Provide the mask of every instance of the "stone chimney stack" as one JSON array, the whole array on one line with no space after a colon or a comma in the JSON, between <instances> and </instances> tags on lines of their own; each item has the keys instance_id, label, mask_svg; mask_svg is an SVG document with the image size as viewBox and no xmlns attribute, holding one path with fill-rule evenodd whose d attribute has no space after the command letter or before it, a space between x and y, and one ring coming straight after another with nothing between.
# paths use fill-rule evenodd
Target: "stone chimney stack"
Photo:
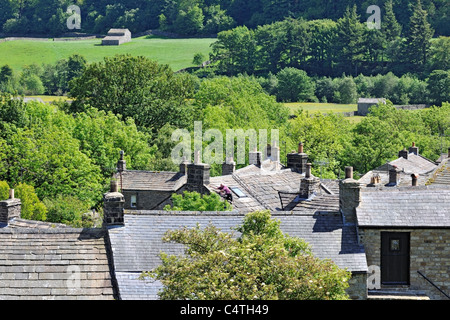
<instances>
[{"instance_id":1,"label":"stone chimney stack","mask_svg":"<svg viewBox=\"0 0 450 320\"><path fill-rule=\"evenodd\" d=\"M206 164L200 162L200 158L198 153L196 153L194 163L187 165L187 181L186 186L189 191L194 191L203 194L204 192L204 185L210 184L210 165Z\"/></svg>"},{"instance_id":2,"label":"stone chimney stack","mask_svg":"<svg viewBox=\"0 0 450 320\"><path fill-rule=\"evenodd\" d=\"M357 180L353 179L353 167L346 167L346 178L340 181L339 186L339 205L344 224L352 224L356 223L356 209L359 205L361 201L361 184Z\"/></svg>"},{"instance_id":3,"label":"stone chimney stack","mask_svg":"<svg viewBox=\"0 0 450 320\"><path fill-rule=\"evenodd\" d=\"M124 150L120 151L120 158L117 164L117 168L118 172L122 172L126 170L126 161L124 159L124 151L122 151Z\"/></svg>"},{"instance_id":4,"label":"stone chimney stack","mask_svg":"<svg viewBox=\"0 0 450 320\"><path fill-rule=\"evenodd\" d=\"M411 147L409 149L409 153L413 153L418 156L419 154L419 149L415 144L415 142L413 142Z\"/></svg>"},{"instance_id":5,"label":"stone chimney stack","mask_svg":"<svg viewBox=\"0 0 450 320\"><path fill-rule=\"evenodd\" d=\"M113 179L110 186L110 192L104 194L104 225L109 226L124 225L124 211L125 199L122 193L118 193L118 185L117 181Z\"/></svg>"},{"instance_id":6,"label":"stone chimney stack","mask_svg":"<svg viewBox=\"0 0 450 320\"><path fill-rule=\"evenodd\" d=\"M185 175L187 172L187 166L190 162L184 157L183 156L183 161L180 163L179 168L181 170L179 170L181 174Z\"/></svg>"},{"instance_id":7,"label":"stone chimney stack","mask_svg":"<svg viewBox=\"0 0 450 320\"><path fill-rule=\"evenodd\" d=\"M249 154L249 164L252 165L261 166L262 160L262 152L258 151L254 150L256 151L250 151Z\"/></svg>"},{"instance_id":8,"label":"stone chimney stack","mask_svg":"<svg viewBox=\"0 0 450 320\"><path fill-rule=\"evenodd\" d=\"M20 199L16 199L14 196L14 190L10 188L9 195L9 199L4 201L0 201L0 223L4 224L8 224L10 220L14 219L15 218L20 218L21 212L21 203Z\"/></svg>"},{"instance_id":9,"label":"stone chimney stack","mask_svg":"<svg viewBox=\"0 0 450 320\"><path fill-rule=\"evenodd\" d=\"M406 151L406 147L405 149L401 150L398 155L399 158L402 157L405 159L408 159L408 155L409 153L407 149Z\"/></svg>"},{"instance_id":10,"label":"stone chimney stack","mask_svg":"<svg viewBox=\"0 0 450 320\"><path fill-rule=\"evenodd\" d=\"M400 173L401 171L395 166L393 166L389 171L389 182L387 186L397 186L399 182L400 178Z\"/></svg>"},{"instance_id":11,"label":"stone chimney stack","mask_svg":"<svg viewBox=\"0 0 450 320\"><path fill-rule=\"evenodd\" d=\"M304 147L302 142L300 142L298 146L298 152L293 151L292 153L288 154L287 155L287 167L292 169L291 170L295 172L301 173L301 174L306 172L306 165L308 161L308 156L304 151Z\"/></svg>"},{"instance_id":12,"label":"stone chimney stack","mask_svg":"<svg viewBox=\"0 0 450 320\"><path fill-rule=\"evenodd\" d=\"M229 157L222 165L222 176L231 175L235 172L236 164L233 159L233 157Z\"/></svg>"},{"instance_id":13,"label":"stone chimney stack","mask_svg":"<svg viewBox=\"0 0 450 320\"><path fill-rule=\"evenodd\" d=\"M319 191L320 187L320 183L321 183L319 178L312 175L311 172L311 167L312 167L311 163L307 163L306 166L305 178L301 180L300 185L300 190L299 194L300 198L305 199L307 199Z\"/></svg>"},{"instance_id":14,"label":"stone chimney stack","mask_svg":"<svg viewBox=\"0 0 450 320\"><path fill-rule=\"evenodd\" d=\"M275 162L279 162L280 158L280 150L275 141L271 144L268 144L266 148L265 147L265 152L264 159L270 159Z\"/></svg>"}]
</instances>

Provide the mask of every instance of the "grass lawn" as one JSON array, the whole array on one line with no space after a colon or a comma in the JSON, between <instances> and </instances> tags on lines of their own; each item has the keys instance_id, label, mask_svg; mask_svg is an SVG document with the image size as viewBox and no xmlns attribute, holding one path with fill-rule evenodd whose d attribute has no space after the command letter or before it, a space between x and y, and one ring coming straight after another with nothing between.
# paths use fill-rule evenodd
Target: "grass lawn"
<instances>
[{"instance_id":1,"label":"grass lawn","mask_svg":"<svg viewBox=\"0 0 450 320\"><path fill-rule=\"evenodd\" d=\"M83 55L90 62L95 62L102 61L105 56L113 56L117 54L129 54L133 56L145 56L158 62L163 64L167 64L175 71L192 66L192 61L195 53L203 53L207 58L211 50L210 45L216 40L211 38L195 39L165 39L153 37L140 37L120 46L101 46L101 39L72 41L55 41L51 40L45 41L20 40L10 41L0 43L0 66L8 64L16 71L21 70L25 65L29 65L35 63L40 65L45 64L52 63L76 53Z\"/></svg>"},{"instance_id":2,"label":"grass lawn","mask_svg":"<svg viewBox=\"0 0 450 320\"><path fill-rule=\"evenodd\" d=\"M348 112L357 111L357 104L344 104L322 103L284 103L290 110L290 114L295 114L296 110L302 109L311 113L321 112L322 113L331 113Z\"/></svg>"}]
</instances>

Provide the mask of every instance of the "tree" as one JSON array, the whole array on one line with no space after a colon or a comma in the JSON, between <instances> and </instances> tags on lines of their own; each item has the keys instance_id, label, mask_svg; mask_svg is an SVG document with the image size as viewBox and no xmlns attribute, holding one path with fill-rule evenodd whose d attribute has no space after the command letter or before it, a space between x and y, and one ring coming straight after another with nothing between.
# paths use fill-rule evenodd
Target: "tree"
<instances>
[{"instance_id":1,"label":"tree","mask_svg":"<svg viewBox=\"0 0 450 320\"><path fill-rule=\"evenodd\" d=\"M423 10L420 0L418 0L414 6L414 10L410 20L409 30L407 34L405 45L405 53L407 61L411 63L415 66L422 67L426 64L429 56L429 52L431 45L430 39L433 37L434 31L427 19L427 11Z\"/></svg>"},{"instance_id":2,"label":"tree","mask_svg":"<svg viewBox=\"0 0 450 320\"><path fill-rule=\"evenodd\" d=\"M184 244L186 248L184 256L171 256L161 253L162 264L150 272L143 273L142 278L150 276L162 282L163 288L159 295L161 299L218 300L306 300L310 299L331 300L348 299L346 292L350 273L340 269L330 260L321 260L313 256L308 245L304 240L283 234L280 228L280 222L272 219L269 211L261 211L248 214L241 225L235 229L242 234L237 240L230 234L219 230L212 225L203 228L183 229L170 231L164 236L163 241Z\"/></svg>"},{"instance_id":3,"label":"tree","mask_svg":"<svg viewBox=\"0 0 450 320\"><path fill-rule=\"evenodd\" d=\"M315 96L314 97L315 88L314 84L305 71L294 68L285 68L277 74L278 83L277 90L277 96L278 100L286 102L304 102L313 100Z\"/></svg>"},{"instance_id":4,"label":"tree","mask_svg":"<svg viewBox=\"0 0 450 320\"><path fill-rule=\"evenodd\" d=\"M8 65L3 65L0 71L0 83L4 83L9 81L13 76L13 69Z\"/></svg>"},{"instance_id":5,"label":"tree","mask_svg":"<svg viewBox=\"0 0 450 320\"><path fill-rule=\"evenodd\" d=\"M10 188L9 184L5 181L0 181L0 201L7 200L9 197L9 192Z\"/></svg>"},{"instance_id":6,"label":"tree","mask_svg":"<svg viewBox=\"0 0 450 320\"><path fill-rule=\"evenodd\" d=\"M385 14L381 25L381 29L388 43L394 41L400 37L402 29L401 25L398 22L395 16L395 14L393 10L393 0L388 0L385 4L384 8L385 10Z\"/></svg>"},{"instance_id":7,"label":"tree","mask_svg":"<svg viewBox=\"0 0 450 320\"><path fill-rule=\"evenodd\" d=\"M134 57L126 55L120 55L113 57L105 58L103 62L90 64L81 75L70 82L70 97L75 98L74 102L71 106L70 111L75 112L87 110L88 106L122 115L124 119L132 118L140 129L156 132L167 123L181 127L185 127L193 117L192 110L187 100L193 93L195 83L191 75L185 74L176 74L166 65L161 65L144 57Z\"/></svg>"},{"instance_id":8,"label":"tree","mask_svg":"<svg viewBox=\"0 0 450 320\"><path fill-rule=\"evenodd\" d=\"M450 71L438 70L434 70L430 75L427 80L428 86L431 102L435 104L440 106L444 102L450 102Z\"/></svg>"},{"instance_id":9,"label":"tree","mask_svg":"<svg viewBox=\"0 0 450 320\"><path fill-rule=\"evenodd\" d=\"M338 34L336 48L337 64L339 65L341 72L342 72L356 76L358 75L358 68L363 56L363 40L364 28L362 23L360 23L360 18L356 10L356 5L351 9L348 7L343 17L338 20L337 24Z\"/></svg>"},{"instance_id":10,"label":"tree","mask_svg":"<svg viewBox=\"0 0 450 320\"><path fill-rule=\"evenodd\" d=\"M197 34L201 32L203 28L204 15L202 9L198 5L194 5L186 8L181 9L174 23L174 27L177 32L184 35L193 35Z\"/></svg>"},{"instance_id":11,"label":"tree","mask_svg":"<svg viewBox=\"0 0 450 320\"><path fill-rule=\"evenodd\" d=\"M232 207L227 201L223 201L218 194L214 193L202 195L196 192L190 192L186 191L181 194L173 194L171 199L173 206L169 205L165 206L164 210L169 211L231 211Z\"/></svg>"},{"instance_id":12,"label":"tree","mask_svg":"<svg viewBox=\"0 0 450 320\"><path fill-rule=\"evenodd\" d=\"M219 33L216 41L212 45L211 62L217 62L218 69L221 73L225 73L231 76L241 73L254 74L257 64L257 45L255 38L254 31L245 27L238 27L228 31L224 31Z\"/></svg>"}]
</instances>

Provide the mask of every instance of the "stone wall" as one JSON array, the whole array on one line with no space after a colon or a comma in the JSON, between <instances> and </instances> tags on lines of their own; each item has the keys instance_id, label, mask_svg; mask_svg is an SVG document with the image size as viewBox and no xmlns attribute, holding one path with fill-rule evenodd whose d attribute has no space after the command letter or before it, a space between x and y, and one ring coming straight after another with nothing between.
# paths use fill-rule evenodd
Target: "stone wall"
<instances>
[{"instance_id":1,"label":"stone wall","mask_svg":"<svg viewBox=\"0 0 450 320\"><path fill-rule=\"evenodd\" d=\"M431 299L436 300L446 299L447 298L425 280L417 271L420 271L440 288L448 294L450 289L450 233L448 229L363 229L359 228L360 242L364 245L366 253L368 266L381 266L381 232L410 232L410 288L414 290L420 290L425 292Z\"/></svg>"},{"instance_id":2,"label":"stone wall","mask_svg":"<svg viewBox=\"0 0 450 320\"><path fill-rule=\"evenodd\" d=\"M352 277L349 281L349 287L346 291L349 296L350 299L355 300L366 300L367 298L367 273L354 273L353 272Z\"/></svg>"}]
</instances>

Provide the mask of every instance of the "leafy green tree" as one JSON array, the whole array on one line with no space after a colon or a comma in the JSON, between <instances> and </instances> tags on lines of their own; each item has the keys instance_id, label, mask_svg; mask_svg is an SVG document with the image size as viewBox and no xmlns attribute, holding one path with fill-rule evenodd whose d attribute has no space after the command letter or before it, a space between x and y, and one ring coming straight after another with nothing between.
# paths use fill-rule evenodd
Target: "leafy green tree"
<instances>
[{"instance_id":1,"label":"leafy green tree","mask_svg":"<svg viewBox=\"0 0 450 320\"><path fill-rule=\"evenodd\" d=\"M15 186L15 197L21 200L21 218L29 220L42 221L46 220L47 209L43 203L39 199L35 192L34 187L24 183L20 183Z\"/></svg>"},{"instance_id":2,"label":"leafy green tree","mask_svg":"<svg viewBox=\"0 0 450 320\"><path fill-rule=\"evenodd\" d=\"M203 28L204 16L202 9L198 5L194 5L186 8L180 9L179 13L174 23L174 27L177 32L184 35L193 35L197 34L201 32Z\"/></svg>"},{"instance_id":3,"label":"leafy green tree","mask_svg":"<svg viewBox=\"0 0 450 320\"><path fill-rule=\"evenodd\" d=\"M81 76L70 82L70 96L76 99L69 110L73 112L84 111L88 106L122 115L124 119L132 118L140 129L156 132L167 123L183 128L193 117L192 110L187 100L192 96L195 82L189 74L176 74L166 65L161 65L144 57L136 57L119 55L111 58L105 58L104 62L90 64Z\"/></svg>"},{"instance_id":4,"label":"leafy green tree","mask_svg":"<svg viewBox=\"0 0 450 320\"><path fill-rule=\"evenodd\" d=\"M441 105L444 102L450 102L450 71L438 70L434 70L430 75L427 80L428 86L431 102L437 105Z\"/></svg>"},{"instance_id":5,"label":"leafy green tree","mask_svg":"<svg viewBox=\"0 0 450 320\"><path fill-rule=\"evenodd\" d=\"M432 40L430 52L429 67L430 70L450 70L450 37L441 37Z\"/></svg>"},{"instance_id":6,"label":"leafy green tree","mask_svg":"<svg viewBox=\"0 0 450 320\"><path fill-rule=\"evenodd\" d=\"M43 203L44 203L48 210L47 217L46 221L56 223L60 223L68 225L79 228L84 227L92 227L92 222L86 219L84 214L90 211L90 207L86 202L82 201L77 198L72 196L62 195L57 195L56 197L51 199L49 198L44 199Z\"/></svg>"},{"instance_id":7,"label":"leafy green tree","mask_svg":"<svg viewBox=\"0 0 450 320\"><path fill-rule=\"evenodd\" d=\"M163 288L159 295L161 299L218 300L309 300L335 300L348 299L346 292L351 273L340 269L331 261L319 259L313 256L307 243L300 239L283 234L280 230L280 222L271 219L270 211L249 213L244 219L243 224L236 229L242 234L237 240L229 233L221 231L212 225L202 228L184 229L169 231L162 240L186 245L185 256L171 256L161 253L162 264L154 270L143 274L143 278L150 276L162 282Z\"/></svg>"},{"instance_id":8,"label":"leafy green tree","mask_svg":"<svg viewBox=\"0 0 450 320\"><path fill-rule=\"evenodd\" d=\"M9 197L9 192L10 188L9 184L5 181L0 181L0 201L7 200Z\"/></svg>"},{"instance_id":9,"label":"leafy green tree","mask_svg":"<svg viewBox=\"0 0 450 320\"><path fill-rule=\"evenodd\" d=\"M202 195L196 192L190 192L186 191L181 194L173 194L171 199L172 201L172 206L170 205L165 206L164 210L169 211L231 211L232 209L231 205L227 201L223 201L218 194L214 193Z\"/></svg>"},{"instance_id":10,"label":"leafy green tree","mask_svg":"<svg viewBox=\"0 0 450 320\"><path fill-rule=\"evenodd\" d=\"M277 96L278 100L286 102L302 102L311 101L315 98L314 94L315 90L314 84L305 71L294 68L285 68L279 72L276 76L278 81L277 92Z\"/></svg>"},{"instance_id":11,"label":"leafy green tree","mask_svg":"<svg viewBox=\"0 0 450 320\"><path fill-rule=\"evenodd\" d=\"M313 165L313 173L318 176L322 173L323 177L330 178L336 178L340 167L342 167L341 158L342 153L349 145L352 137L351 132L351 127L349 121L341 115L332 114L326 115L317 112L313 114L302 110L296 113L296 118L291 121L290 132L292 141L301 141L305 144L305 149L308 154L310 163L317 161L325 161L329 164L320 172L320 167Z\"/></svg>"},{"instance_id":12,"label":"leafy green tree","mask_svg":"<svg viewBox=\"0 0 450 320\"><path fill-rule=\"evenodd\" d=\"M341 77L343 78L339 79L337 87L336 86L337 99L339 103L348 104L356 103L357 97L357 88L354 80L353 77Z\"/></svg>"},{"instance_id":13,"label":"leafy green tree","mask_svg":"<svg viewBox=\"0 0 450 320\"><path fill-rule=\"evenodd\" d=\"M212 45L211 61L216 62L219 70L224 73L231 76L241 73L253 74L256 68L257 44L255 40L254 31L245 27L238 27L228 31L224 31L219 33L216 41Z\"/></svg>"}]
</instances>

